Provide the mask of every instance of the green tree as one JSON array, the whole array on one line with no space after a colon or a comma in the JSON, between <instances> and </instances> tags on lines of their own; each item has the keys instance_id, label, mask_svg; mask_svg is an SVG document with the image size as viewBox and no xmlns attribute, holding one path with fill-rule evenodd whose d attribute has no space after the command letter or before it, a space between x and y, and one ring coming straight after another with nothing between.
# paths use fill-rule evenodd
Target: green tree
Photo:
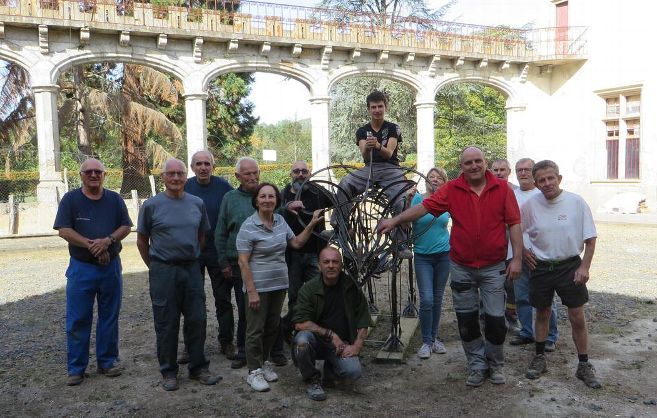
<instances>
[{"instance_id":1,"label":"green tree","mask_svg":"<svg viewBox=\"0 0 657 418\"><path fill-rule=\"evenodd\" d=\"M277 162L290 162L300 160L310 161L312 157L311 152L311 126L309 118L299 121L284 120L273 124L261 124L257 125L252 136L251 142L253 149L253 154L259 158L262 154L262 150L267 149L272 149L277 151Z\"/></svg>"},{"instance_id":2,"label":"green tree","mask_svg":"<svg viewBox=\"0 0 657 418\"><path fill-rule=\"evenodd\" d=\"M438 164L446 169L450 173L450 177L454 177L459 171L458 157L463 148L471 145L479 146L490 160L498 158L506 158L506 112L505 107L506 99L501 92L493 88L482 84L468 83L455 83L447 86L439 91L436 98L435 140L438 160Z\"/></svg>"},{"instance_id":3,"label":"green tree","mask_svg":"<svg viewBox=\"0 0 657 418\"><path fill-rule=\"evenodd\" d=\"M3 155L5 172L11 171L13 164L19 163L20 150L35 139L34 100L30 88L29 73L18 65L7 62L0 67L0 140Z\"/></svg>"},{"instance_id":4,"label":"green tree","mask_svg":"<svg viewBox=\"0 0 657 418\"><path fill-rule=\"evenodd\" d=\"M250 93L254 78L252 73L230 73L219 76L210 83L209 90L209 98L207 102L206 113L209 146L217 157L226 164L232 164L238 157L251 154L251 137L258 122L258 118L253 115L254 104L246 99Z\"/></svg>"}]
</instances>

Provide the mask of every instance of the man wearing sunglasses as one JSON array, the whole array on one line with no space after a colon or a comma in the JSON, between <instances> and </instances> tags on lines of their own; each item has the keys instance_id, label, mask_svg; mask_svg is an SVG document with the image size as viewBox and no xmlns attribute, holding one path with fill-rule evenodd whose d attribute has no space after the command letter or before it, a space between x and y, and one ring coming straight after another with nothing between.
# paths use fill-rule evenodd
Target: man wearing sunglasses
<instances>
[{"instance_id":1,"label":"man wearing sunglasses","mask_svg":"<svg viewBox=\"0 0 657 418\"><path fill-rule=\"evenodd\" d=\"M124 201L118 194L103 187L105 168L101 162L95 159L88 159L80 166L81 188L67 192L60 203L53 228L59 231L59 236L68 242L70 261L67 271L66 304L67 357L68 369L67 385L74 386L83 382L89 359L89 348L93 315L94 300L98 301L98 315L96 333L96 356L98 373L113 377L121 375L123 369L119 363L118 332L118 321L122 295L121 262L119 256L121 249L120 241L128 235L132 224Z\"/></svg>"},{"instance_id":2,"label":"man wearing sunglasses","mask_svg":"<svg viewBox=\"0 0 657 418\"><path fill-rule=\"evenodd\" d=\"M284 338L290 341L293 328L291 321L299 290L304 283L319 276L318 254L326 245L326 241L318 236L325 228L324 222L320 222L316 226L313 234L304 247L298 250L293 250L289 246L286 255L289 281L288 296L288 312L281 320L281 327L279 335L270 355L271 361L279 367L288 363L284 353ZM315 210L329 207L332 203L326 195L327 191L311 183L305 183L311 174L306 161L296 161L292 166L290 171L291 181L283 190L281 194L282 202L280 212L296 236L300 234L311 219Z\"/></svg>"}]
</instances>

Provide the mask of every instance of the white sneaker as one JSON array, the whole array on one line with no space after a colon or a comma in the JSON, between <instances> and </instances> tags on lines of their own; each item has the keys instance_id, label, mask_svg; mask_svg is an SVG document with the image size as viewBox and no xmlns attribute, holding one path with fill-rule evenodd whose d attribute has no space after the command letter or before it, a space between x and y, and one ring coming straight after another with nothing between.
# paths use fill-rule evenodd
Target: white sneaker
<instances>
[{"instance_id":1,"label":"white sneaker","mask_svg":"<svg viewBox=\"0 0 657 418\"><path fill-rule=\"evenodd\" d=\"M430 358L431 352L431 347L429 344L423 343L419 350L418 350L417 354L420 359L426 359Z\"/></svg>"},{"instance_id":2,"label":"white sneaker","mask_svg":"<svg viewBox=\"0 0 657 418\"><path fill-rule=\"evenodd\" d=\"M279 378L276 372L275 373L272 367L272 363L268 361L266 361L262 369L263 374L264 378L267 382L276 382Z\"/></svg>"},{"instance_id":3,"label":"white sneaker","mask_svg":"<svg viewBox=\"0 0 657 418\"><path fill-rule=\"evenodd\" d=\"M436 339L433 344L431 348L432 352L434 353L441 354L445 354L447 351L444 345L440 340Z\"/></svg>"},{"instance_id":4,"label":"white sneaker","mask_svg":"<svg viewBox=\"0 0 657 418\"><path fill-rule=\"evenodd\" d=\"M264 377L262 368L258 368L258 369L251 371L248 375L246 380L249 385L256 391L261 392L265 392L270 390L269 384L267 382Z\"/></svg>"}]
</instances>

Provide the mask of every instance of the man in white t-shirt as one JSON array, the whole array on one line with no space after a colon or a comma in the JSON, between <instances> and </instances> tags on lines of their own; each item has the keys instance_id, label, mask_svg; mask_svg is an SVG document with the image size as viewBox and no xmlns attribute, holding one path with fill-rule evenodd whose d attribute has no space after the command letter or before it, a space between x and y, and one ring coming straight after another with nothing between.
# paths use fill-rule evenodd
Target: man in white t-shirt
<instances>
[{"instance_id":1,"label":"man in white t-shirt","mask_svg":"<svg viewBox=\"0 0 657 418\"><path fill-rule=\"evenodd\" d=\"M520 328L515 337L509 341L511 345L522 345L534 343L533 310L529 302L529 279L531 272L528 265L524 261L521 274L513 283L517 316L520 323ZM535 162L530 158L522 158L516 162L515 167L516 178L518 178L519 188L513 190L522 213L524 204L533 196L541 194L540 190L536 188L532 172ZM550 352L554 351L558 337L557 322L557 309L556 304L553 300L552 307L552 311L549 322L549 331L546 342L545 351ZM523 233L523 241L525 249L531 246L527 233ZM511 259L513 254L511 246L509 243L508 255L507 259Z\"/></svg>"},{"instance_id":2,"label":"man in white t-shirt","mask_svg":"<svg viewBox=\"0 0 657 418\"><path fill-rule=\"evenodd\" d=\"M522 208L522 226L529 239L529 247L523 251L523 258L532 270L529 287L529 301L537 310L535 326L536 353L527 370L526 377L534 380L547 370L545 355L545 347L552 302L555 290L563 304L568 307L568 315L579 360L576 377L593 389L602 387L595 375L595 370L588 360L588 338L584 310L584 304L589 301L586 283L589 279L589 271L594 253L597 234L590 209L584 200L578 195L562 190L560 184L562 179L557 164L548 159L535 164L532 172L536 185L542 193L529 199ZM583 250L585 254L580 258Z\"/></svg>"}]
</instances>

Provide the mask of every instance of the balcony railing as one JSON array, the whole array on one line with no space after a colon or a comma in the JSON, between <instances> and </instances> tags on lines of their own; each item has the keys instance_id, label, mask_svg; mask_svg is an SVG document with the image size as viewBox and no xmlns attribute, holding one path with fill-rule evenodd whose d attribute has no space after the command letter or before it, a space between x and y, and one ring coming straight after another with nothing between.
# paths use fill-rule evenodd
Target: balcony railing
<instances>
[{"instance_id":1,"label":"balcony railing","mask_svg":"<svg viewBox=\"0 0 657 418\"><path fill-rule=\"evenodd\" d=\"M251 1L210 1L204 8L193 8L144 3L128 0L0 0L0 21L38 24L45 20L49 26L102 28L106 30L118 25L115 29L141 32L186 34L190 36L203 36L260 40L273 40L277 42L331 44L336 47L405 50L428 54L476 57L527 62L584 58L586 53L586 27L523 29L474 25L432 20L339 10L273 4Z\"/></svg>"}]
</instances>

